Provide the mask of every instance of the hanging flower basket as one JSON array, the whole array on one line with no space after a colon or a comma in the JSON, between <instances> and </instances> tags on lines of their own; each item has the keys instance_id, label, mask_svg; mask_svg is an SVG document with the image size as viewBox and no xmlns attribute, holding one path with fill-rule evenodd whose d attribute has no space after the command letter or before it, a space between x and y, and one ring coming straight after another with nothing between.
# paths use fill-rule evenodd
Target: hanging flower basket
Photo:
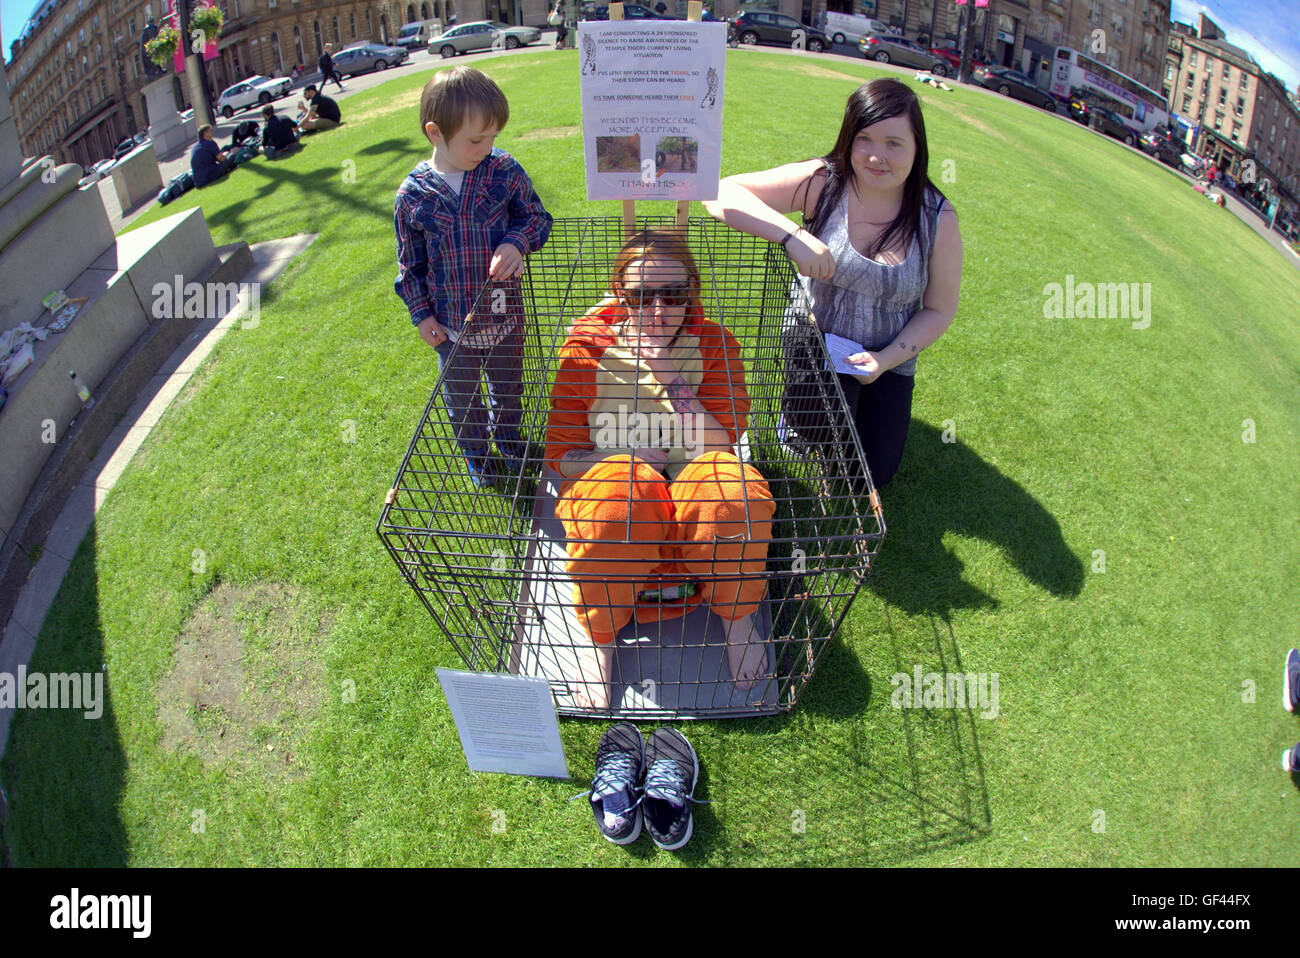
<instances>
[{"instance_id":1,"label":"hanging flower basket","mask_svg":"<svg viewBox=\"0 0 1300 958\"><path fill-rule=\"evenodd\" d=\"M145 51L150 60L165 70L173 60L179 47L180 37L179 32L171 27L162 27L154 38L146 42Z\"/></svg>"},{"instance_id":2,"label":"hanging flower basket","mask_svg":"<svg viewBox=\"0 0 1300 958\"><path fill-rule=\"evenodd\" d=\"M221 33L224 23L224 14L218 6L195 5L191 10L190 21L190 31L202 31L206 44L215 44Z\"/></svg>"}]
</instances>

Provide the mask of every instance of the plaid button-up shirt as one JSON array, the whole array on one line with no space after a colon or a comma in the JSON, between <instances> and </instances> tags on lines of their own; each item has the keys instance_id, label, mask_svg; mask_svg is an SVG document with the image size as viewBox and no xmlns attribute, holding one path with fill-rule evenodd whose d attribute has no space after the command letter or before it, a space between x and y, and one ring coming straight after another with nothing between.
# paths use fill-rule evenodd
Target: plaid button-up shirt
<instances>
[{"instance_id":1,"label":"plaid button-up shirt","mask_svg":"<svg viewBox=\"0 0 1300 958\"><path fill-rule=\"evenodd\" d=\"M486 283L492 254L499 245L509 242L526 255L541 248L551 232L552 218L543 206L522 166L505 151L495 147L489 156L464 175L459 195L451 189L427 160L419 163L403 182L396 195L394 216L399 271L394 291L405 303L415 326L431 316L457 336L462 331L466 317Z\"/></svg>"}]
</instances>

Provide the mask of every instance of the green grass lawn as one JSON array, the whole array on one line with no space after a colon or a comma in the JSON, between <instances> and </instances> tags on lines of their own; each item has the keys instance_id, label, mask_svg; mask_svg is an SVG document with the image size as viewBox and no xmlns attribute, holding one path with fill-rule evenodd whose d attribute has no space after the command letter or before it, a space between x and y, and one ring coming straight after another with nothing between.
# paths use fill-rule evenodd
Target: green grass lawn
<instances>
[{"instance_id":1,"label":"green grass lawn","mask_svg":"<svg viewBox=\"0 0 1300 958\"><path fill-rule=\"evenodd\" d=\"M344 101L346 124L283 162L256 161L217 185L143 217L141 224L201 203L217 243L321 234L265 296L260 326L230 332L154 432L101 511L44 626L31 670L108 670L109 701L102 722L54 711L17 714L1 772L12 810L3 835L19 865L440 864L1292 865L1300 855L1300 794L1279 763L1300 727L1278 704L1282 655L1296 642L1300 475L1300 273L1254 232L1164 168L1070 122L1001 98L921 87L934 177L959 211L966 253L961 304L952 329L920 359L911 438L899 478L882 493L889 530L879 561L797 709L782 718L693 724L687 729L704 765L695 840L679 855L601 841L581 800L603 723L565 720L560 730L577 783L470 773L433 670L462 664L384 552L373 525L437 373L394 292L393 192L427 150L416 119L421 76L395 80ZM849 91L880 72L861 62L729 52L722 173L767 167L829 150ZM546 53L470 61L498 79L513 112L499 145L519 157L554 216L615 215L618 204L584 201L576 53ZM916 667L999 674L1000 713L892 708L890 676ZM1151 284L1151 327L1136 330L1128 319L1045 319L1046 287L1073 282ZM237 624L224 657L195 654L216 619Z\"/></svg>"}]
</instances>

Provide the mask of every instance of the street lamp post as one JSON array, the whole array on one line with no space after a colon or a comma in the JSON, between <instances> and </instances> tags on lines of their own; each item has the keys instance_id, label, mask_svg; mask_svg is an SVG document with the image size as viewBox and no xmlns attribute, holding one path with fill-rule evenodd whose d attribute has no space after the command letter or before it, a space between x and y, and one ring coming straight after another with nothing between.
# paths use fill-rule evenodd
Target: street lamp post
<instances>
[{"instance_id":1,"label":"street lamp post","mask_svg":"<svg viewBox=\"0 0 1300 958\"><path fill-rule=\"evenodd\" d=\"M133 111L129 110L127 97L124 64L122 53L124 39L119 35L114 37L113 42L119 81L120 108L124 111L128 135L134 137L137 132Z\"/></svg>"}]
</instances>

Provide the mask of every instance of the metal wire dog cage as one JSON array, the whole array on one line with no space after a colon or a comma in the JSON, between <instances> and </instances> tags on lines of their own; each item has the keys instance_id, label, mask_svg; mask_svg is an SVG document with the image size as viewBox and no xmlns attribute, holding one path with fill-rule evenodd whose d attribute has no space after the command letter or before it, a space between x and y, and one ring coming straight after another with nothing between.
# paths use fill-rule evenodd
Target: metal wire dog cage
<instances>
[{"instance_id":1,"label":"metal wire dog cage","mask_svg":"<svg viewBox=\"0 0 1300 958\"><path fill-rule=\"evenodd\" d=\"M644 507L644 487L627 482L625 546L659 550L654 570L647 573L646 555L615 549L600 567L582 565L571 553L587 540L557 517L557 503L571 515L577 488L546 461L548 429L563 349L587 312L608 295L610 276L625 233L622 219L610 218L557 219L545 248L530 256L521 283L487 284L453 353L490 341L474 335L504 315L522 322L522 338L504 341L522 370L521 395L486 394L497 421L496 453L487 445L489 475L472 476L466 450L492 430L483 414L453 420L442 394L449 370L440 375L386 499L376 530L405 578L470 669L548 678L561 715L661 719L770 715L793 708L859 590L886 531L881 508L837 378L831 374L800 283L781 247L729 229L709 218L692 218L683 230L698 265L702 315L726 329L740 362L725 368L732 404L747 394L749 409L729 454L761 475L774 503L769 528L748 513L713 535L712 550L696 541L693 565L683 559L680 497L667 508L679 511L674 534L651 542L631 515ZM746 650L728 646L727 613L700 602L701 594L732 594L743 585L757 598ZM588 629L593 584L604 590L607 614L631 620L617 632L604 670ZM657 441L653 431L614 442L609 454ZM748 654L741 666L761 674L753 683L735 683L733 665ZM642 216L637 227L672 230L673 218ZM741 468L739 499L753 486L755 473ZM738 540L754 562L731 561ZM519 426L503 442L512 403Z\"/></svg>"}]
</instances>

